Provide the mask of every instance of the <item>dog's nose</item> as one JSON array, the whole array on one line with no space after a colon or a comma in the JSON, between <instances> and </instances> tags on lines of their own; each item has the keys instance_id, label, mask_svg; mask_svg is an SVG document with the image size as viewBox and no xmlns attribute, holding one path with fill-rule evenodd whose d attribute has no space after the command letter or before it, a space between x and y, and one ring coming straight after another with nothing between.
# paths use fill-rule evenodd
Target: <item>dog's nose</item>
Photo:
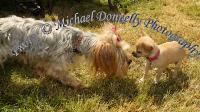
<instances>
[{"instance_id":1,"label":"dog's nose","mask_svg":"<svg viewBox=\"0 0 200 112\"><path fill-rule=\"evenodd\" d=\"M136 52L133 51L132 54L134 57L138 57Z\"/></svg>"}]
</instances>

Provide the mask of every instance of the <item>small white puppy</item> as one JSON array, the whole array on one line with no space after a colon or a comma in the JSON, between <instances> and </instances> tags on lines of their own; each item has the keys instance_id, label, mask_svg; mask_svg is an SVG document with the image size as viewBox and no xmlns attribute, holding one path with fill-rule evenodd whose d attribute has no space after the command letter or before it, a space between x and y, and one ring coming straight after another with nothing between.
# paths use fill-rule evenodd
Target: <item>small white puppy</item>
<instances>
[{"instance_id":1,"label":"small white puppy","mask_svg":"<svg viewBox=\"0 0 200 112\"><path fill-rule=\"evenodd\" d=\"M157 68L157 73L154 80L156 84L158 82L162 72L166 69L169 64L175 64L176 66L176 68L174 74L175 76L180 69L180 66L183 59L186 55L186 53L183 48L182 50L180 43L179 45L178 42L175 41L163 43L164 44L157 45L154 41L149 35L146 34L136 41L136 49L137 50L132 53L134 57L145 57L146 59L145 72L143 76L140 80L142 82L144 81L147 75L149 70L153 68Z\"/></svg>"}]
</instances>

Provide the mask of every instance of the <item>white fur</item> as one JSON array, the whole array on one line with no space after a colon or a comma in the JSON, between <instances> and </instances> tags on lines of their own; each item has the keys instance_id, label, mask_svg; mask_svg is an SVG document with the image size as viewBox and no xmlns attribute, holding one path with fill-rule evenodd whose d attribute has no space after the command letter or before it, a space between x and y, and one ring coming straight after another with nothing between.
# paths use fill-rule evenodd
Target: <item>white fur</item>
<instances>
[{"instance_id":1,"label":"white fur","mask_svg":"<svg viewBox=\"0 0 200 112\"><path fill-rule=\"evenodd\" d=\"M57 73L56 70L60 70L62 69L67 70L71 65L75 63L78 56L83 55L89 58L92 53L92 49L95 48L94 46L103 41L99 37L101 36L95 33L85 32L77 28L72 27L68 26L57 29L57 27L54 22L45 22L42 20L37 20L30 18L24 18L13 16L4 18L0 18L0 65L2 65L6 58L14 56L21 55L21 52L25 52L30 60L37 60L38 58L44 60L48 60L48 68L50 73L53 74L52 76L60 80L65 84L70 84L73 86L79 86L79 81L78 79L74 81L74 78L70 77L67 75L61 73ZM50 24L52 27L52 32L48 34L42 33L42 28L44 24ZM74 48L74 45L79 38L81 41L79 45L75 48L80 52L73 52Z\"/></svg>"}]
</instances>

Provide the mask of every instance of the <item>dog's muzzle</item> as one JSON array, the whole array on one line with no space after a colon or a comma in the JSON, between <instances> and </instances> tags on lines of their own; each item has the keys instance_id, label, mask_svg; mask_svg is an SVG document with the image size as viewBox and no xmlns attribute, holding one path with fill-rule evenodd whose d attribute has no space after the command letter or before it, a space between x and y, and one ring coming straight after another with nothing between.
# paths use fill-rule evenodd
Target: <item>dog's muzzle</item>
<instances>
[{"instance_id":1,"label":"dog's muzzle","mask_svg":"<svg viewBox=\"0 0 200 112\"><path fill-rule=\"evenodd\" d=\"M133 51L132 54L134 57L139 58L140 56L139 57L135 51Z\"/></svg>"},{"instance_id":2,"label":"dog's muzzle","mask_svg":"<svg viewBox=\"0 0 200 112\"><path fill-rule=\"evenodd\" d=\"M132 62L132 60L130 58L127 63L128 63L129 66Z\"/></svg>"}]
</instances>

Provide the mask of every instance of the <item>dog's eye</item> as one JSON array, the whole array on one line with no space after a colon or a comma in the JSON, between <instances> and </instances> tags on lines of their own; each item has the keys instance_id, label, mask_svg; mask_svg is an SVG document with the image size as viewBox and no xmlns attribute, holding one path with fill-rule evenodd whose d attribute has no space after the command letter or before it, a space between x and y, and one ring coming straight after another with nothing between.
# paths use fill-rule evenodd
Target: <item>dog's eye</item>
<instances>
[{"instance_id":1,"label":"dog's eye","mask_svg":"<svg viewBox=\"0 0 200 112\"><path fill-rule=\"evenodd\" d=\"M141 51L137 51L138 54L141 54Z\"/></svg>"}]
</instances>

